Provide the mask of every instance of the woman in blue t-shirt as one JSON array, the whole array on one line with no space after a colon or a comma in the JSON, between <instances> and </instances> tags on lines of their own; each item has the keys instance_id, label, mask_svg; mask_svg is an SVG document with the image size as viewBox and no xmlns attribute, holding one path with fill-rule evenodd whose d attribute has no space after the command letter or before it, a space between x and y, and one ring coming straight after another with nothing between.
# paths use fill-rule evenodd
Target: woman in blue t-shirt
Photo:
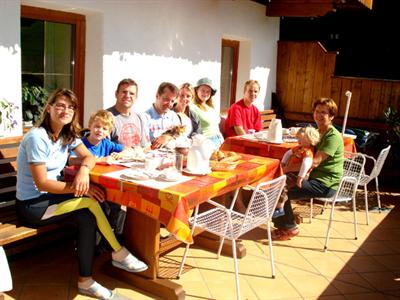
<instances>
[{"instance_id":1,"label":"woman in blue t-shirt","mask_svg":"<svg viewBox=\"0 0 400 300\"><path fill-rule=\"evenodd\" d=\"M98 229L113 248L112 257L113 265L131 272L139 272L147 269L147 265L136 258L125 248L119 244L98 202L104 201L105 197L103 190L99 187L90 183L89 172L95 165L94 158L78 137L79 131L77 107L77 99L74 93L67 89L58 89L50 95L43 111L40 121L24 137L19 148L17 159L18 170L17 179L17 209L18 215L22 222L34 227L38 227L45 224L60 222L66 222L74 224L78 230L77 242L79 266L78 289L80 293L103 299L112 299L113 292L92 280L92 271L96 233ZM67 162L68 154L72 149L81 160L81 164L73 182L66 182L60 181L60 175Z\"/></svg>"}]
</instances>

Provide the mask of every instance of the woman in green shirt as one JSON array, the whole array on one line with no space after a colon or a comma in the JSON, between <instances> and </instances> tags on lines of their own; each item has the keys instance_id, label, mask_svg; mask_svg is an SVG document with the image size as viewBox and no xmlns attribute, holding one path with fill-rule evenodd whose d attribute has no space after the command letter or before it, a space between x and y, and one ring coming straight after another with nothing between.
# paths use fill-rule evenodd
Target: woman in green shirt
<instances>
[{"instance_id":1,"label":"woman in green shirt","mask_svg":"<svg viewBox=\"0 0 400 300\"><path fill-rule=\"evenodd\" d=\"M335 102L329 98L319 98L313 102L313 116L319 131L321 137L320 141L315 147L315 153L313 161L313 168L308 179L303 181L301 188L295 186L288 191L288 199L284 205L285 215L277 218L273 219L274 224L277 229L272 233L273 240L287 240L299 234L299 230L294 220L293 211L291 205L291 199L304 199L318 197L332 197L336 191L343 173L344 148L343 139L339 131L334 127L332 122L338 110Z\"/></svg>"},{"instance_id":2,"label":"woman in green shirt","mask_svg":"<svg viewBox=\"0 0 400 300\"><path fill-rule=\"evenodd\" d=\"M208 139L212 141L215 149L213 150L218 150L222 144L224 140L223 136L219 129L220 117L218 112L214 107L213 100L213 96L216 92L216 88L213 88L211 79L207 78L201 78L197 83L195 88L195 92L194 103L190 107L196 117L199 121L202 134Z\"/></svg>"}]
</instances>

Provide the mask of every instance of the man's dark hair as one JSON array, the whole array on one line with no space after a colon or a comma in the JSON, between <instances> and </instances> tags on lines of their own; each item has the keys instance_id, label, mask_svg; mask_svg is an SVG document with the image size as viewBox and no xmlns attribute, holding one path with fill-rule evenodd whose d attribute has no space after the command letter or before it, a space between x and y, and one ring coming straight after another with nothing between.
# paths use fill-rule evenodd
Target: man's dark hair
<instances>
[{"instance_id":1,"label":"man's dark hair","mask_svg":"<svg viewBox=\"0 0 400 300\"><path fill-rule=\"evenodd\" d=\"M167 82L162 82L159 86L157 91L157 95L160 95L164 93L165 89L167 89L173 93L177 96L179 92L179 89L174 84Z\"/></svg>"},{"instance_id":2,"label":"man's dark hair","mask_svg":"<svg viewBox=\"0 0 400 300\"><path fill-rule=\"evenodd\" d=\"M123 79L118 83L117 90L116 89L117 93L122 85L127 85L132 86L130 85L136 86L136 94L138 91L138 86L136 82L133 79L127 78Z\"/></svg>"}]
</instances>

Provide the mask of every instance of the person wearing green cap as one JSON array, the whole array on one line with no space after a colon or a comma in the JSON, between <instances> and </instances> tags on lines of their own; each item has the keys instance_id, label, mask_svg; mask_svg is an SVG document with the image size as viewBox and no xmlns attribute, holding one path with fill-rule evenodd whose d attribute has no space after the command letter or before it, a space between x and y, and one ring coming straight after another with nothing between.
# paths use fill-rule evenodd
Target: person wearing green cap
<instances>
[{"instance_id":1,"label":"person wearing green cap","mask_svg":"<svg viewBox=\"0 0 400 300\"><path fill-rule=\"evenodd\" d=\"M220 121L220 117L219 113L215 110L212 96L216 94L216 89L213 87L212 80L208 78L201 78L197 83L195 89L195 93L194 102L191 106L193 112L200 121L200 127L203 135L212 141L214 145L216 150L220 147L224 140L223 136L220 131L219 126Z\"/></svg>"}]
</instances>

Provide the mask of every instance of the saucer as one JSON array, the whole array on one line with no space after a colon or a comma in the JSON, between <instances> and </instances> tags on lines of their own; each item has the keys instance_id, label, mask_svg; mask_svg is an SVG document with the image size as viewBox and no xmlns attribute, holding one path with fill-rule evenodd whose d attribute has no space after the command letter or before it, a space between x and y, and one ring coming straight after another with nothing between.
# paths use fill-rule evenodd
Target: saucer
<instances>
[{"instance_id":1,"label":"saucer","mask_svg":"<svg viewBox=\"0 0 400 300\"><path fill-rule=\"evenodd\" d=\"M298 141L298 139L294 137L286 137L288 138L283 138L283 142L288 143L297 143Z\"/></svg>"},{"instance_id":2,"label":"saucer","mask_svg":"<svg viewBox=\"0 0 400 300\"><path fill-rule=\"evenodd\" d=\"M183 171L184 172L191 175L207 175L211 173L212 172L210 168L208 170L198 171L193 171L186 168L184 168Z\"/></svg>"},{"instance_id":3,"label":"saucer","mask_svg":"<svg viewBox=\"0 0 400 300\"><path fill-rule=\"evenodd\" d=\"M271 140L267 139L265 140L269 143L278 144L282 144L283 142L283 140Z\"/></svg>"},{"instance_id":4,"label":"saucer","mask_svg":"<svg viewBox=\"0 0 400 300\"><path fill-rule=\"evenodd\" d=\"M182 177L181 173L172 171L164 171L166 172L161 172L156 178L157 180L169 182L174 182L180 180Z\"/></svg>"}]
</instances>

